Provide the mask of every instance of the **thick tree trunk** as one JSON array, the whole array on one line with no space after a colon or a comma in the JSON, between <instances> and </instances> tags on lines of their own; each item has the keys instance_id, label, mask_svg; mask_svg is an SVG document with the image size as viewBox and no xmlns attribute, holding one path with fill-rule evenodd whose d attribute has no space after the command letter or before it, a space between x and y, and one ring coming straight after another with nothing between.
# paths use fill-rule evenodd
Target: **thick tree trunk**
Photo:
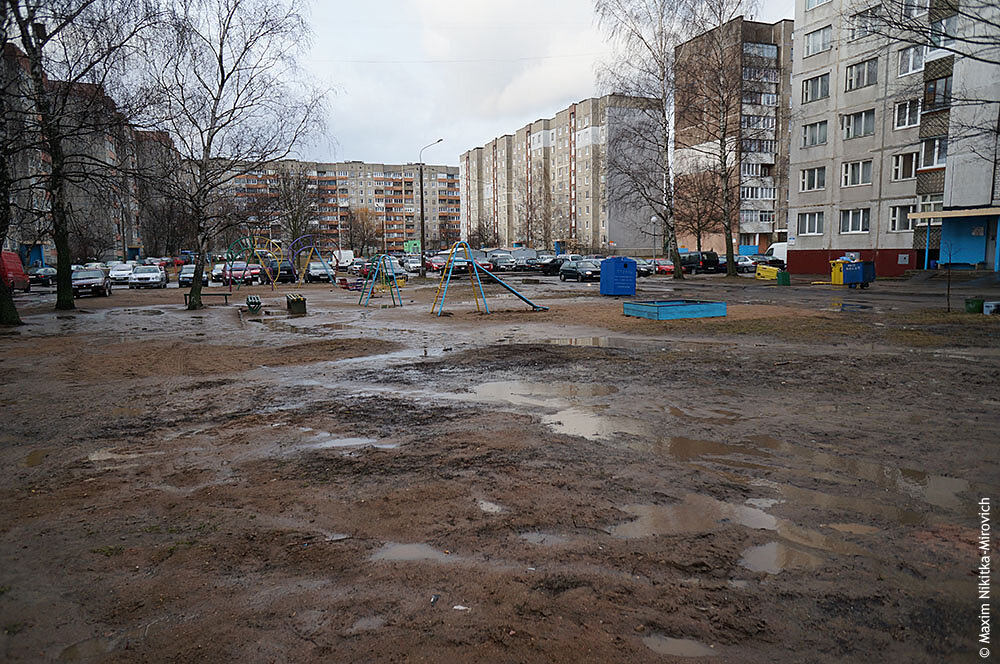
<instances>
[{"instance_id":1,"label":"thick tree trunk","mask_svg":"<svg viewBox=\"0 0 1000 664\"><path fill-rule=\"evenodd\" d=\"M2 280L0 280L0 325L21 325L22 323L17 311L12 292ZM9 166L7 155L3 155L0 160L0 200L7 201L11 200L10 192L11 184ZM4 244L10 227L11 205L1 205L0 210L0 248Z\"/></svg>"},{"instance_id":2,"label":"thick tree trunk","mask_svg":"<svg viewBox=\"0 0 1000 664\"><path fill-rule=\"evenodd\" d=\"M16 308L13 298L13 293L1 279L0 281L0 325L21 325L22 323Z\"/></svg>"},{"instance_id":3,"label":"thick tree trunk","mask_svg":"<svg viewBox=\"0 0 1000 664\"><path fill-rule=\"evenodd\" d=\"M202 287L202 276L204 273L209 243L205 236L199 236L199 253L195 263L195 268L187 306L187 310L197 310L203 308L201 297Z\"/></svg>"}]
</instances>

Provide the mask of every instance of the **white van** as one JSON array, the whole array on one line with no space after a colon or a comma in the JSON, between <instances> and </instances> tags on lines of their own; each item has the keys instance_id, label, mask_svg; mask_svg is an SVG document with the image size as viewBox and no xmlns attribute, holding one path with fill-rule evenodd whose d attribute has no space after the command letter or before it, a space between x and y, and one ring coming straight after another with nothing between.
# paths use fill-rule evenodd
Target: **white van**
<instances>
[{"instance_id":1,"label":"white van","mask_svg":"<svg viewBox=\"0 0 1000 664\"><path fill-rule=\"evenodd\" d=\"M771 244L764 254L766 256L780 259L787 266L787 242L777 242Z\"/></svg>"},{"instance_id":2,"label":"white van","mask_svg":"<svg viewBox=\"0 0 1000 664\"><path fill-rule=\"evenodd\" d=\"M331 267L335 270L345 270L354 262L355 256L353 250L337 250L333 251L330 259Z\"/></svg>"}]
</instances>

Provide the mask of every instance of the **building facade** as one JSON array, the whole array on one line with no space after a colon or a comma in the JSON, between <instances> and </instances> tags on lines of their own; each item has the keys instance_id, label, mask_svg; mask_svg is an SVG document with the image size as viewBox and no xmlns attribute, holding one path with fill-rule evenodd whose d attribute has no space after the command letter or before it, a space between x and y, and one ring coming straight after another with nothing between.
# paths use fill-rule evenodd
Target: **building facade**
<instances>
[{"instance_id":1,"label":"building facade","mask_svg":"<svg viewBox=\"0 0 1000 664\"><path fill-rule=\"evenodd\" d=\"M528 247L554 249L557 243L565 250L646 255L652 252L656 242L655 237L642 232L649 224L649 213L614 203L608 196L607 140L615 134L615 122L626 121L631 108L628 98L608 95L584 100L559 111L552 118L540 119L464 153L460 157L460 180L462 208L462 234L475 246Z\"/></svg>"},{"instance_id":2,"label":"building facade","mask_svg":"<svg viewBox=\"0 0 1000 664\"><path fill-rule=\"evenodd\" d=\"M801 0L796 3L796 45L792 69L792 133L790 195L789 270L800 273L826 273L829 261L851 251L875 263L879 275L894 275L942 262L995 265L996 214L988 211L997 204L997 104L979 103L952 110L955 91L976 89L982 100L1000 100L1000 73L996 64L975 63L933 43L923 44L912 38L894 39L890 31L882 30L879 11L905 11L909 19L924 27L951 20L949 13L924 0L860 9L848 0ZM961 251L958 259L944 255L941 212L967 217L959 208L980 210L961 230L963 235L976 238L977 260ZM976 137L985 149L973 149L970 137L959 138L957 120L985 111L987 132ZM950 236L946 244L952 252L958 245ZM992 236L992 253L986 248ZM948 225L957 230L957 220Z\"/></svg>"},{"instance_id":3,"label":"building facade","mask_svg":"<svg viewBox=\"0 0 1000 664\"><path fill-rule=\"evenodd\" d=\"M793 21L784 20L771 24L749 21L740 17L678 46L675 53L677 88L674 127L675 151L675 201L679 246L695 250L701 234L701 249L724 252L726 245L721 223L728 208L734 247L750 253L766 250L770 243L786 239L789 144L788 138ZM725 205L721 182L728 181L729 205Z\"/></svg>"},{"instance_id":4,"label":"building facade","mask_svg":"<svg viewBox=\"0 0 1000 664\"><path fill-rule=\"evenodd\" d=\"M416 247L420 239L420 207L419 164L397 165L356 161L336 162L308 162L287 160L235 177L232 190L235 197L252 199L258 202L278 199L282 178L293 172L301 174L314 199L314 212L309 231L323 250L346 249L350 247L350 225L357 222L357 214L364 214L375 226L375 235L367 249L400 253ZM460 238L459 168L452 166L427 164L423 166L425 233L428 249L445 249ZM261 213L262 222L255 231L288 241L296 239L285 236L281 223L268 223L268 207L263 207Z\"/></svg>"}]
</instances>

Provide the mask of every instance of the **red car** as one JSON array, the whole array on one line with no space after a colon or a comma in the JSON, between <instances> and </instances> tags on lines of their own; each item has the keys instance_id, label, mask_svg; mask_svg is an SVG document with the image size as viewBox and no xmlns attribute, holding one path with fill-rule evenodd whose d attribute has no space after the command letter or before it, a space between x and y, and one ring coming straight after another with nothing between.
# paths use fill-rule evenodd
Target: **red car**
<instances>
[{"instance_id":1,"label":"red car","mask_svg":"<svg viewBox=\"0 0 1000 664\"><path fill-rule=\"evenodd\" d=\"M425 265L426 270L431 271L439 271L444 268L446 262L446 258L439 256L435 256L427 259Z\"/></svg>"},{"instance_id":2,"label":"red car","mask_svg":"<svg viewBox=\"0 0 1000 664\"><path fill-rule=\"evenodd\" d=\"M652 259L651 262L655 265L655 274L673 274L674 270L674 265L672 261L667 259Z\"/></svg>"},{"instance_id":3,"label":"red car","mask_svg":"<svg viewBox=\"0 0 1000 664\"><path fill-rule=\"evenodd\" d=\"M263 283L262 279L266 279L263 272L262 266L258 264L248 264L244 262L235 262L226 265L223 269L222 276L223 283L240 282L246 284L250 284L257 280Z\"/></svg>"}]
</instances>

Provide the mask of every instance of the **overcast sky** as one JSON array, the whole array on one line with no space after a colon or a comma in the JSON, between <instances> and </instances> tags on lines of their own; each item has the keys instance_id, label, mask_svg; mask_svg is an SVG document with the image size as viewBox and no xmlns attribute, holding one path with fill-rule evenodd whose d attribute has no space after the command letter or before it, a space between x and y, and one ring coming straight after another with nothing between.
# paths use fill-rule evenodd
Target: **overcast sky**
<instances>
[{"instance_id":1,"label":"overcast sky","mask_svg":"<svg viewBox=\"0 0 1000 664\"><path fill-rule=\"evenodd\" d=\"M355 160L389 163L417 162L419 148L443 137L444 142L424 151L424 162L457 165L460 153L542 117L549 117L572 102L595 96L595 65L610 52L595 24L590 0L384 0L368 3L337 3L315 0L310 11L315 41L303 64L319 81L335 90L330 104L328 136L303 154L305 158L327 161ZM793 16L794 0L765 0L758 20L771 22Z\"/></svg>"}]
</instances>

